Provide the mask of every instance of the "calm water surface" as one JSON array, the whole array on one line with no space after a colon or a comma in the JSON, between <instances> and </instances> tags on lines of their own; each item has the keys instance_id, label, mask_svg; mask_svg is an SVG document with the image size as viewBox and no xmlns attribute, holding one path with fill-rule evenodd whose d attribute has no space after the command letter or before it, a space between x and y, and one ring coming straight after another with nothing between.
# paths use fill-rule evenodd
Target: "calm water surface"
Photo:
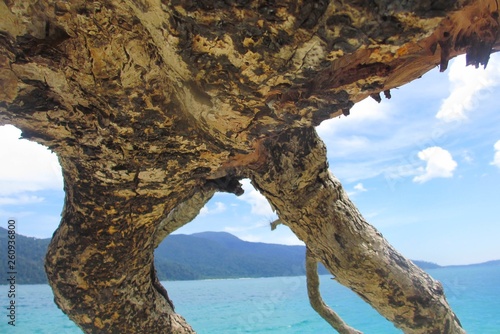
<instances>
[{"instance_id":1,"label":"calm water surface","mask_svg":"<svg viewBox=\"0 0 500 334\"><path fill-rule=\"evenodd\" d=\"M310 308L307 297L305 277L278 277L276 278L208 280L202 281L175 281L163 282L176 306L176 311L184 316L199 334L260 333L333 333L332 329ZM457 267L428 270L431 275L442 282L449 301L468 333L487 334L500 334L500 265L487 267ZM16 324L15 328L7 324L7 286L1 286L2 321L0 325L0 333L71 333L82 333L54 304L52 292L47 285L18 285ZM324 300L343 317L348 324L366 333L385 334L402 333L349 290L339 285L328 276L321 276L321 287Z\"/></svg>"}]
</instances>

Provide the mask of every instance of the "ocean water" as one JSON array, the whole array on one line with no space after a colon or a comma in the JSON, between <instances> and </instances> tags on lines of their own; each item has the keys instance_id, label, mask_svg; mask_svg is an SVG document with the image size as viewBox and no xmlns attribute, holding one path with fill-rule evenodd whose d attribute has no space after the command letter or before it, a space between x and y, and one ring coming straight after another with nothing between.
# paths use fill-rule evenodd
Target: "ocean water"
<instances>
[{"instance_id":1,"label":"ocean water","mask_svg":"<svg viewBox=\"0 0 500 334\"><path fill-rule=\"evenodd\" d=\"M310 308L307 297L305 277L277 277L273 278L210 280L198 281L174 281L162 282L167 289L176 307L176 311L184 316L199 334L248 333L331 333L335 332ZM484 267L452 267L428 270L431 275L442 282L449 301L468 333L487 334L500 334L500 265ZM7 286L3 285L0 289L2 312L0 327L0 333L69 333L82 333L54 304L52 293L48 285L17 285L16 328L7 325ZM321 287L323 298L350 325L368 334L380 334L402 333L349 290L341 286L327 276L321 276Z\"/></svg>"}]
</instances>

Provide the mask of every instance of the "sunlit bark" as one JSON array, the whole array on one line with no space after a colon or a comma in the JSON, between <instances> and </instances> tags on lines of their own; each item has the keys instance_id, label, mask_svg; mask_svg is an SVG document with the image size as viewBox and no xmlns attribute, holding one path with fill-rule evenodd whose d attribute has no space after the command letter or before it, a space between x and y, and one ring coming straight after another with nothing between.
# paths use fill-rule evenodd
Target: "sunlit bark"
<instances>
[{"instance_id":1,"label":"sunlit bark","mask_svg":"<svg viewBox=\"0 0 500 334\"><path fill-rule=\"evenodd\" d=\"M13 0L0 3L0 124L13 124L23 131L22 137L44 144L59 155L64 176L66 197L62 220L47 253L46 270L59 307L87 333L108 332L192 332L191 328L176 314L165 290L160 287L153 266L153 250L169 233L191 220L216 190L240 194L239 179L250 176L278 211L281 217L340 282L354 290L388 319L409 333L460 333L459 323L448 306L438 284L395 251L361 216L346 196L337 180L327 172L325 153L312 128L324 120L348 113L353 104L367 97L375 97L415 79L438 65L443 71L452 57L466 53L468 65L486 65L490 54L498 48L498 5L496 0L454 1L279 1L183 1L129 0L83 1Z\"/></svg>"}]
</instances>

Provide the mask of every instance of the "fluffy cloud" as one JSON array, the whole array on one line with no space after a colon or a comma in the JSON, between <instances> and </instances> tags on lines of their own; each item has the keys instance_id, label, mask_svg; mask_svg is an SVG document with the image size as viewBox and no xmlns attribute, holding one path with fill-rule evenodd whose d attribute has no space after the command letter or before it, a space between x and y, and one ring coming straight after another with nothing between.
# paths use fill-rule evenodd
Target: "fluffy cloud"
<instances>
[{"instance_id":1,"label":"fluffy cloud","mask_svg":"<svg viewBox=\"0 0 500 334\"><path fill-rule=\"evenodd\" d=\"M363 186L363 184L362 183L357 183L354 187L355 190L359 192L364 192L368 190Z\"/></svg>"},{"instance_id":2,"label":"fluffy cloud","mask_svg":"<svg viewBox=\"0 0 500 334\"><path fill-rule=\"evenodd\" d=\"M341 116L337 118L323 121L316 129L319 135L323 140L328 141L333 137L337 140L336 136L340 133L355 133L367 127L371 127L376 122L379 124L389 118L391 113L387 104L379 104L374 100L370 98L367 98L356 104L351 108L349 117ZM363 141L357 144L365 144ZM364 140L361 138L356 138L359 140Z\"/></svg>"},{"instance_id":3,"label":"fluffy cloud","mask_svg":"<svg viewBox=\"0 0 500 334\"><path fill-rule=\"evenodd\" d=\"M13 126L8 125L0 127L0 162L0 195L7 196L21 193L27 191L36 191L50 189L58 189L62 190L63 185L61 169L56 155L43 146L27 140L20 140L21 131Z\"/></svg>"},{"instance_id":4,"label":"fluffy cloud","mask_svg":"<svg viewBox=\"0 0 500 334\"><path fill-rule=\"evenodd\" d=\"M465 56L460 56L454 61L450 67L448 75L451 86L451 93L443 102L436 116L437 118L447 122L458 121L466 119L466 112L473 110L475 101L482 92L495 86L500 83L500 68L497 64L499 61L498 57L492 56L489 65L486 70L480 69L476 69L471 66L466 66Z\"/></svg>"},{"instance_id":5,"label":"fluffy cloud","mask_svg":"<svg viewBox=\"0 0 500 334\"><path fill-rule=\"evenodd\" d=\"M349 116L325 121L316 129L328 148L328 157L332 171L343 183L354 183L382 175L392 182L403 177L413 176L417 175L415 164L406 167L410 152L417 146L434 146L445 131L441 129L443 124L435 119L435 112L439 105L439 99L448 91L441 82L447 78L443 73L429 73L424 79L418 80L393 92L393 98L389 100L384 100L379 104L370 98L364 100L358 103L353 107ZM425 102L437 104L434 108L425 108L419 107L420 96L431 97ZM415 157L416 152L410 155Z\"/></svg>"},{"instance_id":6,"label":"fluffy cloud","mask_svg":"<svg viewBox=\"0 0 500 334\"><path fill-rule=\"evenodd\" d=\"M347 191L348 196L350 196L351 197L363 192L366 192L367 190L362 183L358 183L353 187L353 191Z\"/></svg>"},{"instance_id":7,"label":"fluffy cloud","mask_svg":"<svg viewBox=\"0 0 500 334\"><path fill-rule=\"evenodd\" d=\"M227 208L225 204L222 202L215 202L215 206L213 208L209 208L209 204L207 203L200 211L200 215L210 215L217 214L225 212Z\"/></svg>"},{"instance_id":8,"label":"fluffy cloud","mask_svg":"<svg viewBox=\"0 0 500 334\"><path fill-rule=\"evenodd\" d=\"M498 140L494 145L494 150L495 150L493 162L492 160L491 165L493 165L499 168L500 168L500 140Z\"/></svg>"},{"instance_id":9,"label":"fluffy cloud","mask_svg":"<svg viewBox=\"0 0 500 334\"><path fill-rule=\"evenodd\" d=\"M251 205L251 213L254 214L267 217L273 217L275 216L274 212L265 197L258 192L251 184L250 179L245 179L241 181L244 190L244 194L238 197L239 199L244 201Z\"/></svg>"},{"instance_id":10,"label":"fluffy cloud","mask_svg":"<svg viewBox=\"0 0 500 334\"><path fill-rule=\"evenodd\" d=\"M435 147L430 147L423 150L418 153L418 158L426 162L426 166L424 170L422 167L421 174L413 178L413 182L423 183L428 181L434 178L448 178L453 176L453 173L458 164L454 161L452 155L448 151L437 146L433 146Z\"/></svg>"}]
</instances>

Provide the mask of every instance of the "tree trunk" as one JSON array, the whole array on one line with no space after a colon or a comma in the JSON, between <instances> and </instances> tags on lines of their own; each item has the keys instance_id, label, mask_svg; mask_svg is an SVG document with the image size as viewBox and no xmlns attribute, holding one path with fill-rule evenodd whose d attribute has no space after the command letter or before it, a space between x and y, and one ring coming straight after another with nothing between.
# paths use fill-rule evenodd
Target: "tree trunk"
<instances>
[{"instance_id":1,"label":"tree trunk","mask_svg":"<svg viewBox=\"0 0 500 334\"><path fill-rule=\"evenodd\" d=\"M438 65L444 71L451 56L466 53L468 64L486 66L490 53L498 48L498 3L494 0L450 1L300 1L189 1L127 0L85 1L12 0L0 2L0 124L12 124L23 130L23 137L45 145L59 155L65 182L66 199L61 222L47 253L46 270L59 307L86 332L192 332L191 328L176 314L165 290L159 285L153 266L153 249L171 232L189 221L216 190L241 194L238 179L250 177L278 211L281 221L287 224L342 284L350 287L388 319L409 333L461 333L460 325L445 301L441 286L393 250L376 230L367 224L328 171L323 147L312 127L327 119L348 113L353 104L369 96L380 99L380 94L415 79Z\"/></svg>"},{"instance_id":2,"label":"tree trunk","mask_svg":"<svg viewBox=\"0 0 500 334\"><path fill-rule=\"evenodd\" d=\"M104 184L80 161L69 161L62 159L64 170L66 198L61 224L54 235L47 254L45 266L49 282L54 290L56 304L86 333L195 333L183 318L174 312L173 306L165 291L158 282L153 264L154 234L156 226L166 207L174 207L170 199L137 194L140 190L131 187L129 194L125 190L123 184L114 185Z\"/></svg>"}]
</instances>

